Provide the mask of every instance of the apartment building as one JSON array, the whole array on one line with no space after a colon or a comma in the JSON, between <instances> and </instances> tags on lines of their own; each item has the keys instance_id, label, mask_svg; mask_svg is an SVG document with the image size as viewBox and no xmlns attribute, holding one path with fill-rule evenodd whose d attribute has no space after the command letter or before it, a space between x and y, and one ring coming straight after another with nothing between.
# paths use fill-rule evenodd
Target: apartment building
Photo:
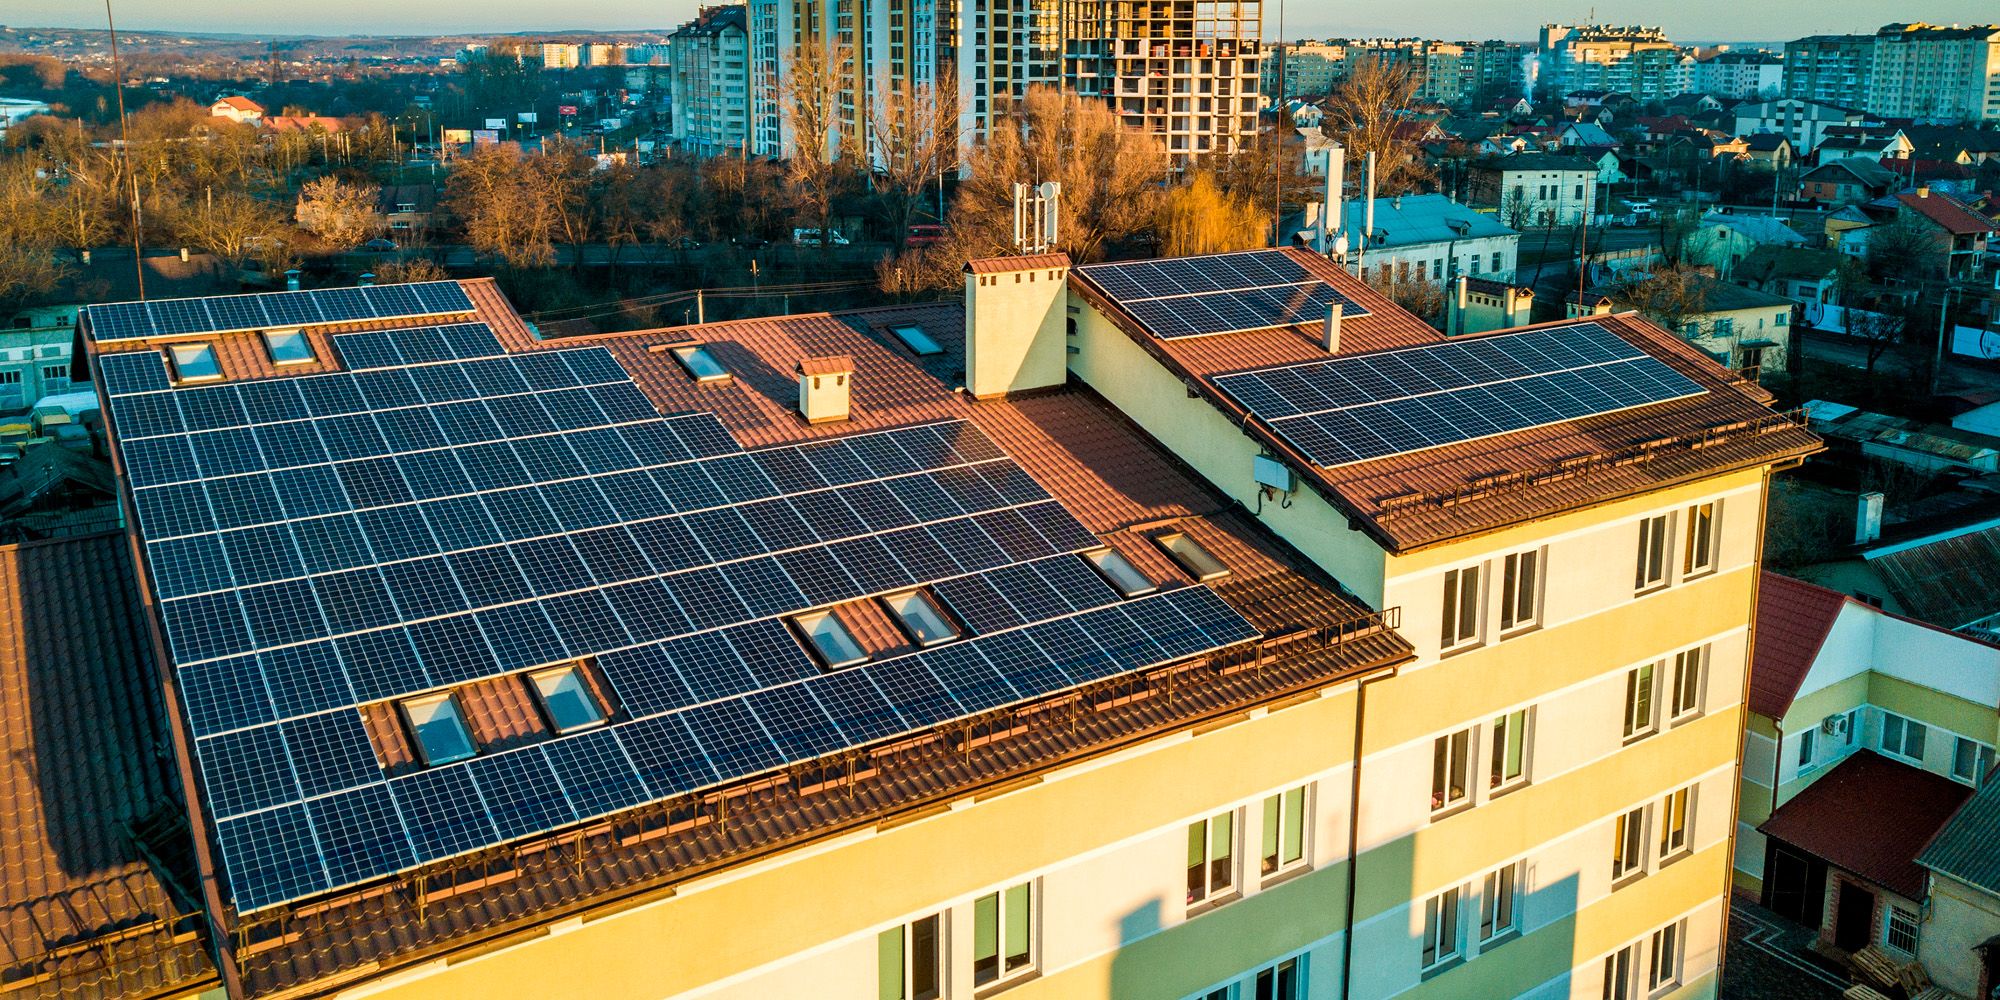
<instances>
[{"instance_id":1,"label":"apartment building","mask_svg":"<svg viewBox=\"0 0 2000 1000\"><path fill-rule=\"evenodd\" d=\"M1331 93L1336 83L1347 76L1348 46L1338 43L1300 42L1275 42L1268 47L1263 56L1260 80L1260 91L1275 104L1294 98L1319 98ZM1279 85L1279 71L1285 75L1282 94Z\"/></svg>"},{"instance_id":2,"label":"apartment building","mask_svg":"<svg viewBox=\"0 0 2000 1000\"><path fill-rule=\"evenodd\" d=\"M1065 70L1068 81L1083 95L1105 98L1128 126L1158 137L1175 163L1184 165L1196 157L1237 152L1256 135L1263 44L1260 39L1262 0L1224 0L1196 3L1185 0L1069 0L1070 8L1062 17L1069 29Z\"/></svg>"},{"instance_id":3,"label":"apartment building","mask_svg":"<svg viewBox=\"0 0 2000 1000\"><path fill-rule=\"evenodd\" d=\"M1857 125L1861 120L1861 113L1847 108L1789 97L1767 101L1739 104L1730 111L1735 121L1734 134L1741 136L1764 134L1783 135L1790 143L1800 158L1808 157L1828 135L1828 129Z\"/></svg>"},{"instance_id":4,"label":"apartment building","mask_svg":"<svg viewBox=\"0 0 2000 1000\"><path fill-rule=\"evenodd\" d=\"M0 326L0 414L24 412L46 397L69 392L72 384L70 369L78 306L26 307L15 313L5 326Z\"/></svg>"},{"instance_id":5,"label":"apartment building","mask_svg":"<svg viewBox=\"0 0 2000 1000\"><path fill-rule=\"evenodd\" d=\"M1561 95L1580 90L1599 90L1628 95L1640 101L1666 100L1691 90L1695 60L1672 43L1659 28L1638 26L1622 27L1603 25L1574 26L1550 24L1539 29L1538 52L1541 65L1537 87L1545 93Z\"/></svg>"},{"instance_id":6,"label":"apartment building","mask_svg":"<svg viewBox=\"0 0 2000 1000\"><path fill-rule=\"evenodd\" d=\"M670 138L676 146L696 156L743 155L749 147L752 115L748 10L742 3L703 8L696 18L669 35L669 75L672 112Z\"/></svg>"},{"instance_id":7,"label":"apartment building","mask_svg":"<svg viewBox=\"0 0 2000 1000\"><path fill-rule=\"evenodd\" d=\"M1692 83L1693 91L1725 99L1741 101L1758 100L1776 96L1782 89L1782 60L1773 54L1757 51L1741 52L1720 52L1696 64Z\"/></svg>"},{"instance_id":8,"label":"apartment building","mask_svg":"<svg viewBox=\"0 0 2000 1000\"><path fill-rule=\"evenodd\" d=\"M2000 120L2000 25L1940 26L1920 23L1886 25L1875 35L1865 110L1877 115L1941 122Z\"/></svg>"},{"instance_id":9,"label":"apartment building","mask_svg":"<svg viewBox=\"0 0 2000 1000\"><path fill-rule=\"evenodd\" d=\"M1520 233L1502 224L1493 213L1480 212L1437 193L1376 199L1372 214L1365 199L1348 200L1341 215L1350 257L1364 281L1377 276L1391 285L1425 280L1440 286L1460 274L1510 281L1516 269ZM1372 217L1373 229L1366 225Z\"/></svg>"},{"instance_id":10,"label":"apartment building","mask_svg":"<svg viewBox=\"0 0 2000 1000\"><path fill-rule=\"evenodd\" d=\"M1875 39L1873 35L1817 35L1786 42L1782 76L1783 93L1786 98L1858 110L1867 102Z\"/></svg>"},{"instance_id":11,"label":"apartment building","mask_svg":"<svg viewBox=\"0 0 2000 1000\"><path fill-rule=\"evenodd\" d=\"M539 342L489 280L90 307L82 324L133 531L146 636L123 675L160 671L204 909L229 990L427 996L1215 997L1713 997L1734 838L1731 800L1767 478L1818 449L1816 438L1671 334L1628 314L1448 340L1322 258L1289 250L1074 268L1060 255L974 261L964 300Z\"/></svg>"}]
</instances>

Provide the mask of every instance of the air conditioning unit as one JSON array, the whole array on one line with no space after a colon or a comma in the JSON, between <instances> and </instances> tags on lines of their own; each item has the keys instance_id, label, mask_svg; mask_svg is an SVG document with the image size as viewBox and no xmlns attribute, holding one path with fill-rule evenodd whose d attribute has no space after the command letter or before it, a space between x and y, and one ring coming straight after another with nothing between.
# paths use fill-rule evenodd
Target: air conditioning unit
<instances>
[{"instance_id":1,"label":"air conditioning unit","mask_svg":"<svg viewBox=\"0 0 2000 1000\"><path fill-rule=\"evenodd\" d=\"M1851 721L1849 716L1845 714L1836 714L1824 718L1820 725L1821 732L1830 738L1845 738L1848 733Z\"/></svg>"}]
</instances>

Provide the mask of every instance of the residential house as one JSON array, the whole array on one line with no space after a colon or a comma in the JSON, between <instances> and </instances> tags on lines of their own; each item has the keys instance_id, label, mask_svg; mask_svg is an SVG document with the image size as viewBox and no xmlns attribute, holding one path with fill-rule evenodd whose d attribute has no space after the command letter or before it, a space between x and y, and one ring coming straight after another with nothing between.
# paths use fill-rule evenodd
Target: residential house
<instances>
[{"instance_id":1,"label":"residential house","mask_svg":"<svg viewBox=\"0 0 2000 1000\"><path fill-rule=\"evenodd\" d=\"M1367 202L1362 199L1348 200L1341 217L1349 248L1349 261L1357 264L1364 279L1382 279L1394 284L1423 279L1441 286L1460 273L1503 280L1512 279L1516 266L1520 234L1500 222L1492 213L1480 212L1436 193L1375 199L1372 230L1365 232Z\"/></svg>"},{"instance_id":2,"label":"residential house","mask_svg":"<svg viewBox=\"0 0 2000 1000\"><path fill-rule=\"evenodd\" d=\"M209 111L211 117L224 118L237 123L255 125L261 123L266 110L250 98L239 95L231 95L220 98L211 105Z\"/></svg>"},{"instance_id":3,"label":"residential house","mask_svg":"<svg viewBox=\"0 0 2000 1000\"><path fill-rule=\"evenodd\" d=\"M1804 577L1890 611L1951 630L1991 640L2000 640L2000 517L1979 516L1984 512L1976 509L1972 518L1956 517L1943 523L1923 522L1884 538L1879 523L1867 530L1868 517L1864 510L1857 536L1866 538L1851 552L1801 571ZM1823 421L1831 429L1839 421Z\"/></svg>"},{"instance_id":4,"label":"residential house","mask_svg":"<svg viewBox=\"0 0 2000 1000\"><path fill-rule=\"evenodd\" d=\"M1703 217L1698 228L1688 236L1683 252L1689 260L1714 267L1719 277L1728 278L1738 264L1758 246L1799 247L1806 243L1805 238L1774 217L1725 213L1712 213Z\"/></svg>"},{"instance_id":5,"label":"residential house","mask_svg":"<svg viewBox=\"0 0 2000 1000\"><path fill-rule=\"evenodd\" d=\"M1861 243L1865 245L1865 230L1875 225L1876 221L1857 204L1847 204L1828 214L1823 225L1827 246L1845 253L1849 234L1859 234Z\"/></svg>"},{"instance_id":6,"label":"residential house","mask_svg":"<svg viewBox=\"0 0 2000 1000\"><path fill-rule=\"evenodd\" d=\"M1558 143L1566 149L1574 147L1587 147L1596 148L1617 147L1618 140L1599 124L1582 122L1570 122L1561 127L1557 134Z\"/></svg>"},{"instance_id":7,"label":"residential house","mask_svg":"<svg viewBox=\"0 0 2000 1000\"><path fill-rule=\"evenodd\" d=\"M1787 298L1795 304L1794 317L1798 324L1814 328L1821 324L1827 307L1834 304L1842 262L1841 255L1831 250L1788 246L1758 245L1734 267L1728 280L1736 284Z\"/></svg>"},{"instance_id":8,"label":"residential house","mask_svg":"<svg viewBox=\"0 0 2000 1000\"><path fill-rule=\"evenodd\" d=\"M303 115L301 116L266 116L260 122L267 133L276 134L292 132L336 134L347 130L348 124L343 118L319 115Z\"/></svg>"},{"instance_id":9,"label":"residential house","mask_svg":"<svg viewBox=\"0 0 2000 1000\"><path fill-rule=\"evenodd\" d=\"M1473 203L1497 209L1502 222L1529 224L1553 223L1570 226L1594 214L1598 165L1586 159L1558 154L1523 152L1508 156L1474 160L1468 169Z\"/></svg>"},{"instance_id":10,"label":"residential house","mask_svg":"<svg viewBox=\"0 0 2000 1000\"><path fill-rule=\"evenodd\" d=\"M1894 415L1861 410L1850 405L1814 399L1805 405L1811 426L1826 436L1838 454L1908 467L1925 474L1988 475L2000 471L2000 439L1947 426ZM1853 324L1859 309L1840 308L1840 326L1830 323L1822 327L1836 331Z\"/></svg>"},{"instance_id":11,"label":"residential house","mask_svg":"<svg viewBox=\"0 0 2000 1000\"><path fill-rule=\"evenodd\" d=\"M1823 129L1822 138L1814 151L1816 159L1823 164L1833 160L1851 157L1861 157L1881 163L1887 160L1903 160L1911 156L1915 145L1898 129L1894 129L1886 136L1866 134L1846 134L1849 130L1833 127Z\"/></svg>"},{"instance_id":12,"label":"residential house","mask_svg":"<svg viewBox=\"0 0 2000 1000\"><path fill-rule=\"evenodd\" d=\"M1917 861L1930 875L1927 910L1918 941L1918 955L1933 982L1961 996L1990 997L2000 986L2000 850L2000 781L1990 780L1934 836Z\"/></svg>"},{"instance_id":13,"label":"residential house","mask_svg":"<svg viewBox=\"0 0 2000 1000\"><path fill-rule=\"evenodd\" d=\"M1446 332L1448 336L1468 335L1525 326L1533 322L1534 290L1508 281L1477 278L1461 272L1456 282L1447 284L1446 301Z\"/></svg>"},{"instance_id":14,"label":"residential house","mask_svg":"<svg viewBox=\"0 0 2000 1000\"><path fill-rule=\"evenodd\" d=\"M1753 288L1726 283L1702 274L1689 274L1687 304L1678 318L1680 336L1728 369L1759 373L1788 371L1793 301L1787 298ZM1600 308L1599 300L1608 300L1615 309L1641 309L1646 302L1635 286L1642 285L1648 276L1641 271L1618 283L1603 285L1590 289L1586 300L1572 304L1572 313Z\"/></svg>"},{"instance_id":15,"label":"residential house","mask_svg":"<svg viewBox=\"0 0 2000 1000\"><path fill-rule=\"evenodd\" d=\"M1904 962L1921 958L1932 979L1944 985L1978 979L1978 957L1967 948L1948 951L1937 946L1952 942L1939 926L1923 858L1956 870L1959 854L1927 851L1992 769L2000 727L2000 648L1811 583L1766 572L1759 594L1760 624L1750 684L1735 879L1780 915L1818 929L1822 942L1849 954L1871 945ZM1854 822L1861 813L1894 817L1894 822Z\"/></svg>"},{"instance_id":16,"label":"residential house","mask_svg":"<svg viewBox=\"0 0 2000 1000\"><path fill-rule=\"evenodd\" d=\"M378 197L378 209L391 233L421 235L429 232L434 223L438 200L437 188L426 184L411 185L392 185L381 188Z\"/></svg>"},{"instance_id":17,"label":"residential house","mask_svg":"<svg viewBox=\"0 0 2000 1000\"><path fill-rule=\"evenodd\" d=\"M1734 119L1734 131L1741 136L1768 133L1782 135L1790 140L1796 154L1801 157L1810 156L1819 145L1829 127L1851 125L1861 121L1860 113L1841 107L1793 98L1782 98L1773 100L1737 105L1731 112Z\"/></svg>"},{"instance_id":18,"label":"residential house","mask_svg":"<svg viewBox=\"0 0 2000 1000\"><path fill-rule=\"evenodd\" d=\"M1864 156L1856 156L1829 160L1822 159L1819 164L1805 171L1799 178L1798 198L1836 206L1858 205L1882 196L1896 183L1897 177L1877 160Z\"/></svg>"},{"instance_id":19,"label":"residential house","mask_svg":"<svg viewBox=\"0 0 2000 1000\"><path fill-rule=\"evenodd\" d=\"M44 398L68 392L72 385L71 360L78 306L70 305L28 307L17 311L0 330L0 415L26 412Z\"/></svg>"},{"instance_id":20,"label":"residential house","mask_svg":"<svg viewBox=\"0 0 2000 1000\"><path fill-rule=\"evenodd\" d=\"M1271 251L1072 267L1062 254L972 261L961 301L538 341L489 279L415 288L439 318L298 328L276 369L268 330L146 333L130 304L93 305L81 320L135 537L118 541L136 647L116 664L156 663L170 696L105 732L164 752L187 806L163 811L208 911L192 922L120 921L121 935L206 922L232 992L401 996L970 996L1014 988L1060 997L1302 996L1347 979L1346 997L1570 994L1575 983L1699 998L1716 992L1736 831L1732 816L1764 512L1771 475L1816 453L1818 439L1666 331L1628 315L1451 341L1316 254ZM1449 372L1515 430L1468 423L1389 440L1311 389L1339 384L1449 408L1424 371ZM69 793L50 757L75 727L11 725L30 805ZM73 993L127 981L124 952L57 939L20 959L57 975L97 958ZM1221 289L1260 273L1357 308L1300 322L1269 294L1186 293L1178 274ZM266 554L295 577L257 585L213 576L214 557L251 534L293 541ZM257 471L200 482L244 434L186 434L186 413L285 444ZM381 426L376 455L334 462L287 426ZM40 629L29 615L0 621L0 647L104 644L97 628ZM1487 357L1545 369L1544 383L1497 382ZM15 828L31 857L56 854L35 827ZM1284 389L1239 378L1246 369L1288 373ZM64 621L115 619L75 603ZM1570 367L1602 350L1627 362Z\"/></svg>"},{"instance_id":21,"label":"residential house","mask_svg":"<svg viewBox=\"0 0 2000 1000\"><path fill-rule=\"evenodd\" d=\"M1688 93L1675 96L1664 101L1662 105L1669 115L1682 116L1693 119L1723 111L1724 105L1716 96L1705 93Z\"/></svg>"},{"instance_id":22,"label":"residential house","mask_svg":"<svg viewBox=\"0 0 2000 1000\"><path fill-rule=\"evenodd\" d=\"M1953 279L1977 276L1984 271L1989 243L1995 240L2000 223L1955 196L1926 187L1920 187L1896 196L1899 217L1915 221L1933 233L1944 258L1944 274Z\"/></svg>"},{"instance_id":23,"label":"residential house","mask_svg":"<svg viewBox=\"0 0 2000 1000\"><path fill-rule=\"evenodd\" d=\"M1743 154L1746 164L1753 169L1777 173L1791 169L1794 158L1793 148L1787 136L1771 133L1756 133L1738 139L1743 145Z\"/></svg>"},{"instance_id":24,"label":"residential house","mask_svg":"<svg viewBox=\"0 0 2000 1000\"><path fill-rule=\"evenodd\" d=\"M1915 147L1912 156L1918 160L1947 161L1971 166L2000 158L2000 129L1954 125L1946 126L1912 125L1905 131Z\"/></svg>"}]
</instances>

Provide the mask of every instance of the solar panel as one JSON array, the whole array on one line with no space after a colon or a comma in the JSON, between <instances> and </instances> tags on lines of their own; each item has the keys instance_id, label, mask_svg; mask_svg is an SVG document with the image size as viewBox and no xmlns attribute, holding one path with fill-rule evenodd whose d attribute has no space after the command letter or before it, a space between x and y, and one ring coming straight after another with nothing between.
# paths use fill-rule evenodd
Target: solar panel
<instances>
[{"instance_id":1,"label":"solar panel","mask_svg":"<svg viewBox=\"0 0 2000 1000\"><path fill-rule=\"evenodd\" d=\"M1021 625L1128 609L1072 554L1099 542L973 425L952 422L744 452L713 414L636 413L603 390L636 391L602 347L505 356L484 326L458 323L415 341L404 331L340 334L334 344L353 370L223 386L170 386L156 352L102 355L116 445L134 491L137 524L191 728L236 907L262 908L734 777L754 773L1185 653L1189 639L1121 655L1070 627L1027 635ZM389 779L355 706L593 656L627 716L600 730ZM784 622L791 614L926 583L974 629L968 640L860 671L825 675ZM1241 621L1211 625L1217 636L1249 632ZM981 592L998 615L966 610Z\"/></svg>"},{"instance_id":2,"label":"solar panel","mask_svg":"<svg viewBox=\"0 0 2000 1000\"><path fill-rule=\"evenodd\" d=\"M83 312L94 340L101 342L206 333L219 333L323 324L463 314L476 308L457 281L440 281L410 284L375 285L364 288L338 288L90 305ZM462 358L499 354L497 347L487 351L476 338L450 356Z\"/></svg>"},{"instance_id":3,"label":"solar panel","mask_svg":"<svg viewBox=\"0 0 2000 1000\"><path fill-rule=\"evenodd\" d=\"M1155 336L1168 339L1238 332L1322 321L1330 305L1341 303L1344 317L1367 315L1358 303L1339 292L1283 250L1260 250L1237 253L1150 261L1088 265L1077 268L1077 273L1102 289Z\"/></svg>"},{"instance_id":4,"label":"solar panel","mask_svg":"<svg viewBox=\"0 0 2000 1000\"><path fill-rule=\"evenodd\" d=\"M1700 394L1703 387L1598 324L1584 323L1217 376L1216 386L1258 416L1316 465L1331 467L1430 448Z\"/></svg>"}]
</instances>

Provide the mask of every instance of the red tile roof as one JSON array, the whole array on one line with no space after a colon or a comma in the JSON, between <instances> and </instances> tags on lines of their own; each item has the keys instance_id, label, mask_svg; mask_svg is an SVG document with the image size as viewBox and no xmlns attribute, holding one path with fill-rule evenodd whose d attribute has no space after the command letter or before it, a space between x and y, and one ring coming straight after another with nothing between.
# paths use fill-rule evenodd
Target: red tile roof
<instances>
[{"instance_id":1,"label":"red tile roof","mask_svg":"<svg viewBox=\"0 0 2000 1000\"><path fill-rule=\"evenodd\" d=\"M971 260L966 265L966 271L979 274L1004 273L1051 268L1068 268L1072 263L1066 253L1053 253L1012 257L996 257Z\"/></svg>"},{"instance_id":2,"label":"red tile roof","mask_svg":"<svg viewBox=\"0 0 2000 1000\"><path fill-rule=\"evenodd\" d=\"M0 829L0 990L26 986L25 996L107 996L157 992L215 979L199 940L175 923L182 912L127 830L163 810L177 809L178 794L159 684L127 544L122 533L0 548ZM178 844L151 844L160 855L180 856L190 849L183 826ZM48 977L32 986L18 980Z\"/></svg>"},{"instance_id":3,"label":"red tile roof","mask_svg":"<svg viewBox=\"0 0 2000 1000\"><path fill-rule=\"evenodd\" d=\"M1867 749L1853 754L1786 802L1759 828L1766 835L1814 855L1835 866L1912 900L1923 897L1924 872L1913 860L1972 793L1973 789L1936 773L1899 763Z\"/></svg>"},{"instance_id":4,"label":"red tile roof","mask_svg":"<svg viewBox=\"0 0 2000 1000\"><path fill-rule=\"evenodd\" d=\"M1992 232L2000 225L1944 192L1931 190L1926 193L1910 192L1901 193L1896 197L1902 206L1922 216L1944 230L1955 235L1974 235Z\"/></svg>"},{"instance_id":5,"label":"red tile roof","mask_svg":"<svg viewBox=\"0 0 2000 1000\"><path fill-rule=\"evenodd\" d=\"M809 376L851 373L854 369L854 363L851 357L844 355L826 357L804 358L797 363L796 369L800 374Z\"/></svg>"},{"instance_id":6,"label":"red tile roof","mask_svg":"<svg viewBox=\"0 0 2000 1000\"><path fill-rule=\"evenodd\" d=\"M1782 719L1791 704L1848 598L1843 594L1813 584L1767 571L1761 574L1749 698L1749 710L1772 719Z\"/></svg>"}]
</instances>

